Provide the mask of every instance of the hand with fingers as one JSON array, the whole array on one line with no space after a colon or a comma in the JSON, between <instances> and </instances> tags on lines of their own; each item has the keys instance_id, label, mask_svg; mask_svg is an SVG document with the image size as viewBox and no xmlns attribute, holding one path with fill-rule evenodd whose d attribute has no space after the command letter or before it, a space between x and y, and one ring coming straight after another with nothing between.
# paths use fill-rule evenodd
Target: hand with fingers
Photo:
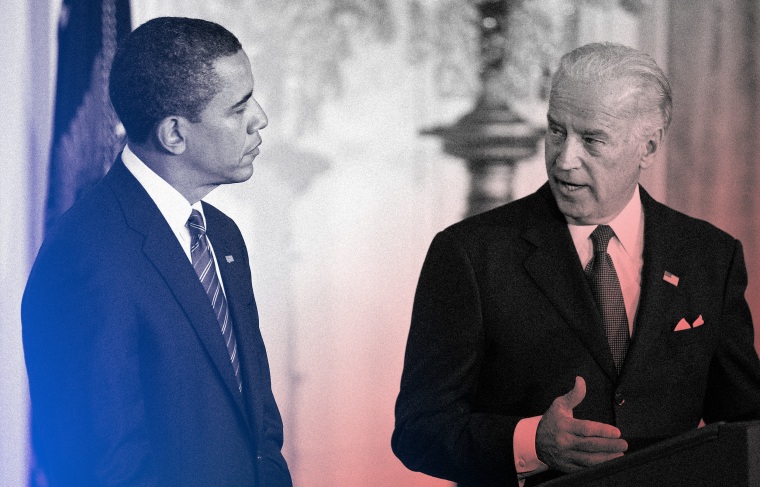
<instances>
[{"instance_id":1,"label":"hand with fingers","mask_svg":"<svg viewBox=\"0 0 760 487\"><path fill-rule=\"evenodd\" d=\"M586 394L586 383L582 377L576 377L574 388L566 394L555 399L540 421L536 433L536 451L539 459L553 469L565 472L575 471L622 456L628 446L626 441L620 438L621 434L620 430L614 426L593 421L574 419L572 410L582 402Z\"/></svg>"}]
</instances>

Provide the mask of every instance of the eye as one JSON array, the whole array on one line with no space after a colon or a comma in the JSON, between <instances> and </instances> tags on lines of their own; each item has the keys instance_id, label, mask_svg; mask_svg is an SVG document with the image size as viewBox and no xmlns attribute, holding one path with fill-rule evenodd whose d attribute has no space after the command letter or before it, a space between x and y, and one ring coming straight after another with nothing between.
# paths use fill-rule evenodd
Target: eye
<instances>
[{"instance_id":1,"label":"eye","mask_svg":"<svg viewBox=\"0 0 760 487\"><path fill-rule=\"evenodd\" d=\"M586 144L589 145L599 145L603 144L603 141L599 139L589 136L585 136L583 139Z\"/></svg>"},{"instance_id":2,"label":"eye","mask_svg":"<svg viewBox=\"0 0 760 487\"><path fill-rule=\"evenodd\" d=\"M561 127L551 124L553 125L549 125L548 129L550 133L551 134L555 136L564 136L564 131Z\"/></svg>"}]
</instances>

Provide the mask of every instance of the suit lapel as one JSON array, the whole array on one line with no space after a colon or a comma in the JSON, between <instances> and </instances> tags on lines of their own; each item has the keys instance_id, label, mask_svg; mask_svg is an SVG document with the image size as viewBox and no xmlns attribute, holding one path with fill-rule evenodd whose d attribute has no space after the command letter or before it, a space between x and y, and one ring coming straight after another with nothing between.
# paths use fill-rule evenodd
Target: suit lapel
<instances>
[{"instance_id":1,"label":"suit lapel","mask_svg":"<svg viewBox=\"0 0 760 487\"><path fill-rule=\"evenodd\" d=\"M258 328L258 319L250 281L250 268L247 264L247 255L243 255L246 247L233 245L234 237L225 234L225 227L217 220L215 211L204 204L207 226L207 232L213 246L224 285L231 316L235 330L241 364L244 393L251 409L251 420L255 425L257 432L260 428L259 421L262 416L261 406L258 401L259 395L254 392L261 386L257 379L263 376L259 366L255 333Z\"/></svg>"},{"instance_id":2,"label":"suit lapel","mask_svg":"<svg viewBox=\"0 0 760 487\"><path fill-rule=\"evenodd\" d=\"M533 253L528 256L524 263L525 268L537 285L541 289L570 327L576 334L603 371L613 382L617 380L617 374L605 335L601 319L586 279L566 223L558 209L547 185L538 191L544 206L536 208L537 213L533 219L536 223L525 230L521 236L536 247Z\"/></svg>"},{"instance_id":3,"label":"suit lapel","mask_svg":"<svg viewBox=\"0 0 760 487\"><path fill-rule=\"evenodd\" d=\"M242 413L245 409L238 388L227 350L213 310L196 274L171 229L147 193L127 169L119 157L109 173L106 180L121 204L127 223L135 230L145 236L143 252L160 274L184 311L196 334L219 373L231 396Z\"/></svg>"},{"instance_id":4,"label":"suit lapel","mask_svg":"<svg viewBox=\"0 0 760 487\"><path fill-rule=\"evenodd\" d=\"M664 332L669 331L667 317L680 295L680 288L664 280L664 273L668 271L676 275L683 275L683 258L682 251L673 229L666 221L662 205L653 200L641 187L642 204L645 216L643 265L641 283L641 291L631 344L621 374L625 375L627 370L639 368L646 359L648 351L662 340Z\"/></svg>"}]
</instances>

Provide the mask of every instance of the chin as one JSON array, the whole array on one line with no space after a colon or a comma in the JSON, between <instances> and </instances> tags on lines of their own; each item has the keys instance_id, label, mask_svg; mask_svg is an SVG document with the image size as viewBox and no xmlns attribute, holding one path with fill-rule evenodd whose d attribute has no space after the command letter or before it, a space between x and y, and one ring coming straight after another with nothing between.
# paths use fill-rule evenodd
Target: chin
<instances>
[{"instance_id":1,"label":"chin","mask_svg":"<svg viewBox=\"0 0 760 487\"><path fill-rule=\"evenodd\" d=\"M246 166L246 167L242 174L244 178L243 180L245 181L251 178L254 172L254 167L252 162Z\"/></svg>"},{"instance_id":2,"label":"chin","mask_svg":"<svg viewBox=\"0 0 760 487\"><path fill-rule=\"evenodd\" d=\"M586 225L589 217L586 212L584 212L582 208L580 208L576 205L557 199L558 206L560 211L564 216L568 222L578 225Z\"/></svg>"},{"instance_id":3,"label":"chin","mask_svg":"<svg viewBox=\"0 0 760 487\"><path fill-rule=\"evenodd\" d=\"M251 155L253 156L248 156L243 158L241 162L242 167L243 169L252 173L253 171L253 167L254 161L256 157L255 155Z\"/></svg>"},{"instance_id":4,"label":"chin","mask_svg":"<svg viewBox=\"0 0 760 487\"><path fill-rule=\"evenodd\" d=\"M246 181L250 179L253 173L253 167L247 168L239 168L234 172L228 173L221 184L232 184L241 183Z\"/></svg>"},{"instance_id":5,"label":"chin","mask_svg":"<svg viewBox=\"0 0 760 487\"><path fill-rule=\"evenodd\" d=\"M240 173L236 175L235 182L238 183L244 182L248 180L252 177L254 171L252 165L251 165L249 169L240 172Z\"/></svg>"}]
</instances>

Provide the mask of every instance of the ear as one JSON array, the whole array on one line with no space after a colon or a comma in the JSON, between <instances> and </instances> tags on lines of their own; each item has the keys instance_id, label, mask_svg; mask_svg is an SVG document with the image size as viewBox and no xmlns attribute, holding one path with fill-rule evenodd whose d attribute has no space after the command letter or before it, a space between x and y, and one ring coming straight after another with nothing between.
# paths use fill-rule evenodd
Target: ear
<instances>
[{"instance_id":1,"label":"ear","mask_svg":"<svg viewBox=\"0 0 760 487\"><path fill-rule=\"evenodd\" d=\"M640 161L640 169L648 169L655 161L664 137L664 128L659 127L646 133L642 139L642 145Z\"/></svg>"},{"instance_id":2,"label":"ear","mask_svg":"<svg viewBox=\"0 0 760 487\"><path fill-rule=\"evenodd\" d=\"M157 124L155 132L158 144L161 148L172 154L177 155L183 154L187 147L186 139L187 135L187 121L184 117L176 116L168 116L163 119Z\"/></svg>"}]
</instances>

